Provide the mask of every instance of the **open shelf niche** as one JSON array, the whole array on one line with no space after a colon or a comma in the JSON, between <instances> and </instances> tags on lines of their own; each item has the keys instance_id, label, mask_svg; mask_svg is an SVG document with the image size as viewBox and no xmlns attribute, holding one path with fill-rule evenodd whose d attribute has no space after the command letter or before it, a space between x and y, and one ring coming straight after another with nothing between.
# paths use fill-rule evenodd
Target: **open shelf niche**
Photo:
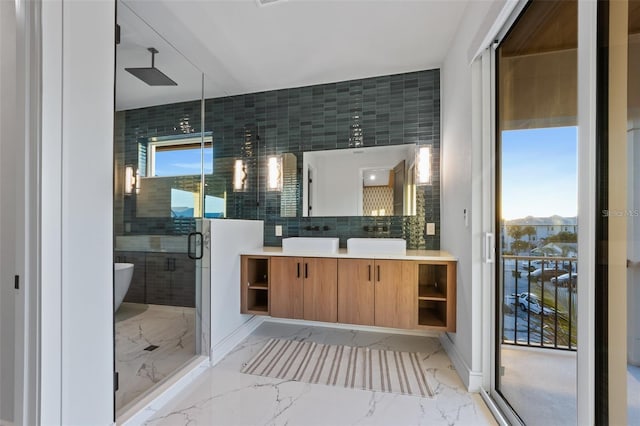
<instances>
[{"instance_id":1,"label":"open shelf niche","mask_svg":"<svg viewBox=\"0 0 640 426\"><path fill-rule=\"evenodd\" d=\"M442 328L451 331L455 329L453 324L451 324L451 316L448 310L455 310L451 302L455 303L455 298L452 291L455 284L455 262L445 262L441 263L418 263L418 325L422 326Z\"/></svg>"},{"instance_id":2,"label":"open shelf niche","mask_svg":"<svg viewBox=\"0 0 640 426\"><path fill-rule=\"evenodd\" d=\"M242 256L242 313L269 315L269 257L247 256Z\"/></svg>"}]
</instances>

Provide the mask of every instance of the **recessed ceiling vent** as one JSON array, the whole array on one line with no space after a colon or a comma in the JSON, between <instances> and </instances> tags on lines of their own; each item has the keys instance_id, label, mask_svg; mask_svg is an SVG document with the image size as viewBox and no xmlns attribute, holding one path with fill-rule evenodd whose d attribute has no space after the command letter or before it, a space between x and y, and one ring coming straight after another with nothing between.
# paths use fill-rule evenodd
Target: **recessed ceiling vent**
<instances>
[{"instance_id":1,"label":"recessed ceiling vent","mask_svg":"<svg viewBox=\"0 0 640 426\"><path fill-rule=\"evenodd\" d=\"M282 3L288 0L256 0L257 3L259 7L272 5L276 3Z\"/></svg>"}]
</instances>

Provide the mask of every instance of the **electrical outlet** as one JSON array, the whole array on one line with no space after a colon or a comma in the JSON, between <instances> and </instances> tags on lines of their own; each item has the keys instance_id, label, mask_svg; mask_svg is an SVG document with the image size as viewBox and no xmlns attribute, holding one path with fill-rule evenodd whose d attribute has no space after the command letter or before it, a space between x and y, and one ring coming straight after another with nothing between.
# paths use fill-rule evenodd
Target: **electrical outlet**
<instances>
[{"instance_id":1,"label":"electrical outlet","mask_svg":"<svg viewBox=\"0 0 640 426\"><path fill-rule=\"evenodd\" d=\"M279 237L282 236L282 225L275 225L275 236Z\"/></svg>"},{"instance_id":2,"label":"electrical outlet","mask_svg":"<svg viewBox=\"0 0 640 426\"><path fill-rule=\"evenodd\" d=\"M426 234L429 235L435 235L435 223L427 223L426 226Z\"/></svg>"}]
</instances>

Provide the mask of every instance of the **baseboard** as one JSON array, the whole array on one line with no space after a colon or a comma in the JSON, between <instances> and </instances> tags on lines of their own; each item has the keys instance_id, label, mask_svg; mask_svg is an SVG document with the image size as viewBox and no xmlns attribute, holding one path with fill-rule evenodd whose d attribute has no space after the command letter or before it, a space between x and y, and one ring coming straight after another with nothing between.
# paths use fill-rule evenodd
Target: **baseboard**
<instances>
[{"instance_id":1,"label":"baseboard","mask_svg":"<svg viewBox=\"0 0 640 426\"><path fill-rule=\"evenodd\" d=\"M14 426L14 424L13 422L1 419L0 420L0 426Z\"/></svg>"},{"instance_id":2,"label":"baseboard","mask_svg":"<svg viewBox=\"0 0 640 426\"><path fill-rule=\"evenodd\" d=\"M264 317L264 322L268 322L315 327L325 327L329 328L351 330L371 332L418 336L429 337L433 337L437 338L441 336L441 332L425 330L412 330L391 328L374 326L354 325L355 324L334 323L304 320L268 317Z\"/></svg>"},{"instance_id":3,"label":"baseboard","mask_svg":"<svg viewBox=\"0 0 640 426\"><path fill-rule=\"evenodd\" d=\"M213 366L219 362L240 343L248 337L258 327L264 322L265 316L255 315L226 337L222 341L211 348L210 365Z\"/></svg>"},{"instance_id":4,"label":"baseboard","mask_svg":"<svg viewBox=\"0 0 640 426\"><path fill-rule=\"evenodd\" d=\"M116 420L116 425L129 426L135 426L142 425L163 407L169 400L173 398L181 392L195 380L198 376L206 371L209 367L209 359L203 356L196 358L182 369L181 371L177 372L166 381L160 384L144 398L129 406L125 407Z\"/></svg>"},{"instance_id":5,"label":"baseboard","mask_svg":"<svg viewBox=\"0 0 640 426\"><path fill-rule=\"evenodd\" d=\"M458 351L457 348L447 333L442 333L440 336L441 343L452 362L458 374L469 392L479 392L482 386L483 376L481 372L471 370Z\"/></svg>"}]
</instances>

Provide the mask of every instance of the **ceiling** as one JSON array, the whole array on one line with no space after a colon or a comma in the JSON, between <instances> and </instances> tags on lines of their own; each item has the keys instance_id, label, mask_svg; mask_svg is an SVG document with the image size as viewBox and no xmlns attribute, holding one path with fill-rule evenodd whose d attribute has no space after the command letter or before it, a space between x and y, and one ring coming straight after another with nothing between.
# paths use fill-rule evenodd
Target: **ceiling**
<instances>
[{"instance_id":1,"label":"ceiling","mask_svg":"<svg viewBox=\"0 0 640 426\"><path fill-rule=\"evenodd\" d=\"M263 5L257 0L127 0L118 2L118 21L121 27L121 42L117 49L116 108L120 110L200 98L201 70L205 75L205 97L210 98L355 79L435 68L441 65L463 15L468 0L280 0ZM150 87L124 71L124 67L149 67L151 59L147 47L154 47L160 51L156 56L156 67L178 83L177 87Z\"/></svg>"}]
</instances>

